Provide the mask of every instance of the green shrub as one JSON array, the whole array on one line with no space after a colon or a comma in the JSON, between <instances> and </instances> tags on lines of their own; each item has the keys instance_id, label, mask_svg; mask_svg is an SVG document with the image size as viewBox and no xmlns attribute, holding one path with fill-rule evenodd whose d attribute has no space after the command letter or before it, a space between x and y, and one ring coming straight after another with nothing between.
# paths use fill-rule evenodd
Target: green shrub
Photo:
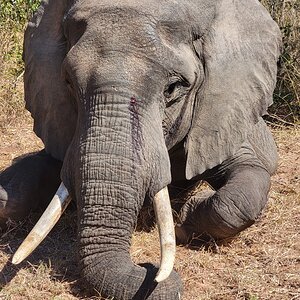
<instances>
[{"instance_id":1,"label":"green shrub","mask_svg":"<svg viewBox=\"0 0 300 300\"><path fill-rule=\"evenodd\" d=\"M8 44L6 48L2 53L4 60L12 60L14 64L13 68L9 72L13 74L18 76L19 73L22 72L23 65L22 60L22 34L28 19L32 16L32 14L37 8L40 2L39 0L1 0L0 5L0 25L1 35L5 35Z\"/></svg>"},{"instance_id":2,"label":"green shrub","mask_svg":"<svg viewBox=\"0 0 300 300\"><path fill-rule=\"evenodd\" d=\"M26 23L39 4L39 0L0 0L0 129L6 127L12 122L27 119L24 115L24 108L22 81L22 77L24 66L22 60L22 54L23 34Z\"/></svg>"},{"instance_id":3,"label":"green shrub","mask_svg":"<svg viewBox=\"0 0 300 300\"><path fill-rule=\"evenodd\" d=\"M40 2L39 0L1 0L0 7L0 22L6 24L11 24L12 29L16 29L19 30L23 29L24 26L27 21L31 16L33 11L37 8Z\"/></svg>"}]
</instances>

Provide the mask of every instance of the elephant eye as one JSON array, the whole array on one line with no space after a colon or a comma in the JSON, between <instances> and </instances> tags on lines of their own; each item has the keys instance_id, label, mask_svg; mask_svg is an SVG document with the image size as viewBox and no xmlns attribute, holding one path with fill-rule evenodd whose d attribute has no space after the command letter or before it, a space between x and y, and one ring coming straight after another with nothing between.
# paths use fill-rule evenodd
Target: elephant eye
<instances>
[{"instance_id":1,"label":"elephant eye","mask_svg":"<svg viewBox=\"0 0 300 300\"><path fill-rule=\"evenodd\" d=\"M70 92L73 92L73 87L70 79L68 75L66 73L65 80L66 85Z\"/></svg>"},{"instance_id":2,"label":"elephant eye","mask_svg":"<svg viewBox=\"0 0 300 300\"><path fill-rule=\"evenodd\" d=\"M182 97L190 86L190 83L184 78L176 78L175 80L171 80L164 90L164 95L166 99L167 105L169 105L180 98L181 95Z\"/></svg>"},{"instance_id":3,"label":"elephant eye","mask_svg":"<svg viewBox=\"0 0 300 300\"><path fill-rule=\"evenodd\" d=\"M67 86L69 87L67 88L71 88L72 86L70 81L68 80L70 79L66 79L65 81Z\"/></svg>"},{"instance_id":4,"label":"elephant eye","mask_svg":"<svg viewBox=\"0 0 300 300\"><path fill-rule=\"evenodd\" d=\"M170 97L179 86L180 88L180 83L178 80L177 82L171 83L167 88L165 91L165 95L166 97Z\"/></svg>"}]
</instances>

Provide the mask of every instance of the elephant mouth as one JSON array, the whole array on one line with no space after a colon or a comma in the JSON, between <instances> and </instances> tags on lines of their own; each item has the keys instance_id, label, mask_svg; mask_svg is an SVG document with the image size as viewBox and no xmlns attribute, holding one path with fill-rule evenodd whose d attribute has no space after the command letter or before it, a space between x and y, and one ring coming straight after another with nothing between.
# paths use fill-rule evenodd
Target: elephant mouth
<instances>
[{"instance_id":1,"label":"elephant mouth","mask_svg":"<svg viewBox=\"0 0 300 300\"><path fill-rule=\"evenodd\" d=\"M173 269L175 258L175 248L176 248L174 227L173 223L172 212L169 195L167 186L165 187L154 196L153 201L154 209L156 217L160 240L161 252L160 268L155 278L155 282L161 282L167 279L171 273ZM36 249L39 245L46 237L51 230L58 221L71 200L68 191L62 182L60 186L52 200L34 227L17 250L12 259L12 264L19 264Z\"/></svg>"}]
</instances>

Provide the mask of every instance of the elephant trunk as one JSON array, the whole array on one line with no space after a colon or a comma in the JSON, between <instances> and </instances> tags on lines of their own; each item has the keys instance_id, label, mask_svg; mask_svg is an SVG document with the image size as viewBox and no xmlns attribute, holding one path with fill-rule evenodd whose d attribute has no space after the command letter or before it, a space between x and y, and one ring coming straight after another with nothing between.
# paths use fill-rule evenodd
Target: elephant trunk
<instances>
[{"instance_id":1,"label":"elephant trunk","mask_svg":"<svg viewBox=\"0 0 300 300\"><path fill-rule=\"evenodd\" d=\"M78 203L78 230L80 262L84 279L104 296L112 296L116 299L177 299L180 288L180 280L177 274L173 271L168 279L158 284L154 280L158 269L151 265L137 266L131 260L129 252L131 238L144 197L148 193L153 197L156 193L169 183L169 174L164 175L165 170L169 170L167 152L162 145L162 136L155 135L145 118L141 122L142 108L138 108L136 99L131 97L99 94L89 99L89 106L86 110L86 115L79 116L80 132L78 136L78 161L73 163L73 191Z\"/></svg>"}]
</instances>

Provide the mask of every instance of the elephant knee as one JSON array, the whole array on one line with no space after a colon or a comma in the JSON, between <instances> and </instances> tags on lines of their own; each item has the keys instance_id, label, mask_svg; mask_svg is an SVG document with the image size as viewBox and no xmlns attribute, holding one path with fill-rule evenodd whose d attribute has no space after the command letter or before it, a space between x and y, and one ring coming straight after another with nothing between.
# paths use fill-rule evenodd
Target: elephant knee
<instances>
[{"instance_id":1,"label":"elephant knee","mask_svg":"<svg viewBox=\"0 0 300 300\"><path fill-rule=\"evenodd\" d=\"M224 238L231 237L235 235L253 224L259 215L261 211L258 207L258 205L250 206L249 201L243 202L246 198L243 194L238 195L230 193L230 195L217 195L211 200L211 204L209 208L207 208L210 227L208 229L213 236L217 238Z\"/></svg>"},{"instance_id":2,"label":"elephant knee","mask_svg":"<svg viewBox=\"0 0 300 300\"><path fill-rule=\"evenodd\" d=\"M257 220L266 204L270 181L270 175L262 168L246 168L232 174L230 178L223 187L204 199L200 194L193 197L185 204L181 212L182 220L182 224L176 228L176 234L179 242L183 241L184 243L188 240L195 234L201 234L206 233L218 239L222 239L231 237L250 226Z\"/></svg>"},{"instance_id":3,"label":"elephant knee","mask_svg":"<svg viewBox=\"0 0 300 300\"><path fill-rule=\"evenodd\" d=\"M31 211L40 207L43 208L47 206L58 187L60 183L60 171L62 163L54 159L43 151L32 154L16 161L16 162L0 173L0 225L5 224L8 219L19 221L25 218Z\"/></svg>"},{"instance_id":4,"label":"elephant knee","mask_svg":"<svg viewBox=\"0 0 300 300\"><path fill-rule=\"evenodd\" d=\"M207 209L206 207L211 224L215 224L216 229L213 234L223 238L232 236L252 225L257 220L266 204L269 187L269 179L259 180L259 177L248 178L249 182L246 175L242 184L236 185L237 182L227 184L216 193L209 201ZM264 175L269 177L268 173Z\"/></svg>"},{"instance_id":5,"label":"elephant knee","mask_svg":"<svg viewBox=\"0 0 300 300\"><path fill-rule=\"evenodd\" d=\"M19 221L25 218L28 213L28 212L21 207L14 199L10 197L10 193L5 190L3 186L0 185L0 227L5 228L9 220L18 221Z\"/></svg>"},{"instance_id":6,"label":"elephant knee","mask_svg":"<svg viewBox=\"0 0 300 300\"><path fill-rule=\"evenodd\" d=\"M0 185L0 227L1 227L6 224L5 223L7 220L7 207L6 209L8 199L8 195L4 188Z\"/></svg>"}]
</instances>

